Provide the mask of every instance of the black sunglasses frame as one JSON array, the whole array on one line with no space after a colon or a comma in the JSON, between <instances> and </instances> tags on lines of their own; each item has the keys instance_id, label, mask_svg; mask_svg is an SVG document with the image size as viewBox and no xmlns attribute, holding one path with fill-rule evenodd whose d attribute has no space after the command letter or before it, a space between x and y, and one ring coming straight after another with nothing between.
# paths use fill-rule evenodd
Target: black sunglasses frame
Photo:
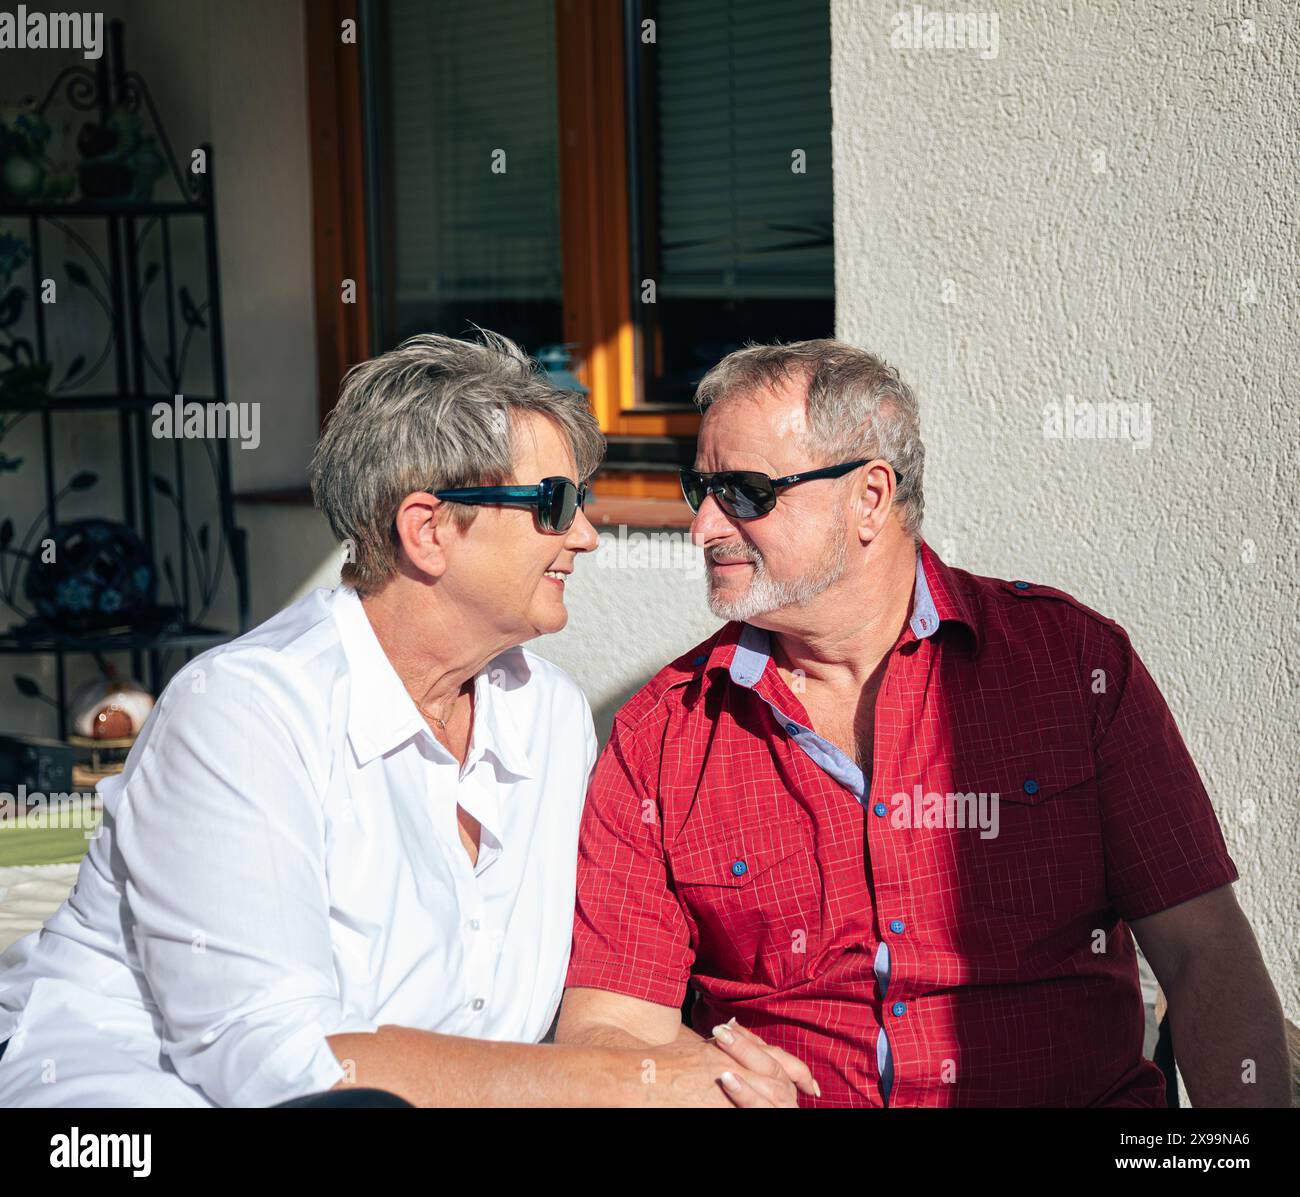
<instances>
[{"instance_id":1,"label":"black sunglasses frame","mask_svg":"<svg viewBox=\"0 0 1300 1197\"><path fill-rule=\"evenodd\" d=\"M548 534L563 534L569 531L578 512L591 497L590 483L579 484L564 476L552 476L530 485L511 485L429 490L436 498L444 501L472 505L492 505L533 509L539 525Z\"/></svg>"},{"instance_id":2,"label":"black sunglasses frame","mask_svg":"<svg viewBox=\"0 0 1300 1197\"><path fill-rule=\"evenodd\" d=\"M756 471L722 471L707 473L684 468L679 473L683 495L692 512L697 513L709 494L714 494L722 510L734 518L744 520L760 518L774 509L779 492L793 485L818 479L839 477L878 459L874 457L806 471L775 479ZM746 501L746 510L737 509L736 500L727 494L726 488L747 485L758 493ZM895 470L895 479L901 482L901 475ZM691 499L693 490L699 502Z\"/></svg>"}]
</instances>

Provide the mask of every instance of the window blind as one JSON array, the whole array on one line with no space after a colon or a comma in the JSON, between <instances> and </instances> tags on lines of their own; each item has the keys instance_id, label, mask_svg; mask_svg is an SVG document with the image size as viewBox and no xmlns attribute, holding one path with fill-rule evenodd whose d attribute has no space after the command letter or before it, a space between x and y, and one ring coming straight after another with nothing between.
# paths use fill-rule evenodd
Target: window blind
<instances>
[{"instance_id":1,"label":"window blind","mask_svg":"<svg viewBox=\"0 0 1300 1197\"><path fill-rule=\"evenodd\" d=\"M687 298L833 298L830 66L829 4L765 0L657 0L655 55L656 71L658 260L657 283L659 296ZM806 152L806 174L792 172L792 153L798 148Z\"/></svg>"},{"instance_id":2,"label":"window blind","mask_svg":"<svg viewBox=\"0 0 1300 1197\"><path fill-rule=\"evenodd\" d=\"M554 0L390 0L386 6L388 78L379 80L389 106L386 130L391 167L396 254L396 299L400 300L560 300L562 289L559 202ZM492 173L492 154L505 150L505 174Z\"/></svg>"}]
</instances>

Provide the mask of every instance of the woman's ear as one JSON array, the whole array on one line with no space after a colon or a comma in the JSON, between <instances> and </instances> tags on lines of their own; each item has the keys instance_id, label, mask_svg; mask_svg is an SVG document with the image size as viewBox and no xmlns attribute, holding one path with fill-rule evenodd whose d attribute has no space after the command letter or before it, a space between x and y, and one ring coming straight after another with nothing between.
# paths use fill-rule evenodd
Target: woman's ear
<instances>
[{"instance_id":1,"label":"woman's ear","mask_svg":"<svg viewBox=\"0 0 1300 1197\"><path fill-rule=\"evenodd\" d=\"M400 504L395 521L395 536L400 547L400 553L412 571L431 580L440 577L447 567L447 546L450 530L444 503L426 492L412 492Z\"/></svg>"}]
</instances>

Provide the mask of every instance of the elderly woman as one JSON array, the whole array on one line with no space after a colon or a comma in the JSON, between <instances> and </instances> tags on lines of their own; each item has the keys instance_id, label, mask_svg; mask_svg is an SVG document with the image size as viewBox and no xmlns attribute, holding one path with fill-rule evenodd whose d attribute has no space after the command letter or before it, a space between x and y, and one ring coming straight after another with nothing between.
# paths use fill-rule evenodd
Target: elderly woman
<instances>
[{"instance_id":1,"label":"elderly woman","mask_svg":"<svg viewBox=\"0 0 1300 1197\"><path fill-rule=\"evenodd\" d=\"M792 1104L801 1066L745 1034L659 1047L648 1085L644 1049L542 1045L560 1004L571 939L578 821L597 746L587 699L567 675L520 644L566 625L564 594L578 558L598 543L581 507L604 443L582 397L555 389L513 343L489 334L478 344L427 334L351 371L311 464L314 497L346 549L342 587L308 595L241 639L197 657L168 685L119 778L101 783L105 816L70 897L48 922L0 959L0 1106L269 1106L288 1102L402 1104Z\"/></svg>"}]
</instances>

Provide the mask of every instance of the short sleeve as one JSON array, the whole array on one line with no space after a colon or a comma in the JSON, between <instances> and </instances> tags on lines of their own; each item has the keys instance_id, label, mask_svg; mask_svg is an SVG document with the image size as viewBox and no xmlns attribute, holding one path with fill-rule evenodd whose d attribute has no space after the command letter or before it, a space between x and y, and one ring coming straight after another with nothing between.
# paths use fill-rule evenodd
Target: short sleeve
<instances>
[{"instance_id":1,"label":"short sleeve","mask_svg":"<svg viewBox=\"0 0 1300 1197\"><path fill-rule=\"evenodd\" d=\"M1125 920L1141 919L1237 880L1238 872L1227 850L1211 801L1165 700L1126 636L1122 636L1112 674L1121 693L1097 750L1099 796L1108 891L1115 909Z\"/></svg>"},{"instance_id":2,"label":"short sleeve","mask_svg":"<svg viewBox=\"0 0 1300 1197\"><path fill-rule=\"evenodd\" d=\"M566 986L604 989L667 1006L681 1006L694 958L685 917L668 881L658 805L637 764L634 736L616 720L610 741L597 761L584 811L579 840L574 938Z\"/></svg>"}]
</instances>

